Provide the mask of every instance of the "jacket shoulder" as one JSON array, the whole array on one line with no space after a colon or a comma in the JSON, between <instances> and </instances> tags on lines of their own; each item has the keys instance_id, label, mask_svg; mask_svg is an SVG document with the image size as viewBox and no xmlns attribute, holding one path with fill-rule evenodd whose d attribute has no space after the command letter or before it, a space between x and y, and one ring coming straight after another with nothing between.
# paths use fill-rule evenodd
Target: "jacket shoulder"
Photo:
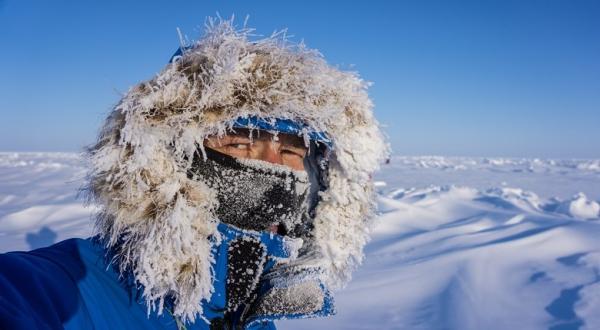
<instances>
[{"instance_id":1,"label":"jacket shoulder","mask_svg":"<svg viewBox=\"0 0 600 330\"><path fill-rule=\"evenodd\" d=\"M0 255L0 328L35 328L46 327L55 328L59 327L75 313L80 303L80 296L78 291L77 282L85 276L86 269L80 255L80 249L91 243L89 240L75 239L69 239L47 247L25 252L11 252Z\"/></svg>"}]
</instances>

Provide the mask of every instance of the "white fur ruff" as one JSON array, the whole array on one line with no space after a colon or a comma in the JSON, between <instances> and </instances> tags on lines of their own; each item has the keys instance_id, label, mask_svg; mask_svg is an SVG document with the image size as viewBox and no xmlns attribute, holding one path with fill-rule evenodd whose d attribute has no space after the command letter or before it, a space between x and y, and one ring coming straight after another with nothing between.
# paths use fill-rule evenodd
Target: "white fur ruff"
<instances>
[{"instance_id":1,"label":"white fur ruff","mask_svg":"<svg viewBox=\"0 0 600 330\"><path fill-rule=\"evenodd\" d=\"M89 150L91 168L87 190L91 200L101 206L96 225L97 231L112 251L121 272L131 272L142 289L149 311L156 309L161 314L166 296L174 297L174 314L187 321L193 321L202 314L200 300L210 298L212 292L211 245L219 239L214 214L217 204L215 195L204 183L188 179L186 173L197 145L208 135L223 134L237 117L246 116L299 120L319 131L325 131L334 140L329 169L329 189L322 193L316 213L313 244L319 249L318 265L324 269L322 280L332 288L339 288L349 280L351 272L363 259L362 249L368 239L369 224L374 215L374 200L371 175L387 155L388 148L372 112L373 105L366 92L368 85L355 72L344 72L327 64L318 52L290 43L281 34L250 42L248 29L236 30L231 21L209 22L205 35L176 61L168 65L154 78L131 88L108 116L97 141Z\"/></svg>"}]
</instances>

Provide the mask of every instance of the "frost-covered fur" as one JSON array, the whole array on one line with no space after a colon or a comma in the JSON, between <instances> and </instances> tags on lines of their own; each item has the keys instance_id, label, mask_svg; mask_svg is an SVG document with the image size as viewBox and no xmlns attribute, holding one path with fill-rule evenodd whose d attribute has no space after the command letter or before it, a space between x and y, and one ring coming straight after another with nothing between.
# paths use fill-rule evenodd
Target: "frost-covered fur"
<instances>
[{"instance_id":1,"label":"frost-covered fur","mask_svg":"<svg viewBox=\"0 0 600 330\"><path fill-rule=\"evenodd\" d=\"M108 248L112 250L121 272L131 272L142 289L149 309L162 312L165 297L171 296L174 300L173 314L191 322L202 313L200 300L209 298L212 292L210 248L218 239L215 194L204 183L188 179L186 174L197 146L209 135L224 134L235 118L252 115L267 118L283 118L302 121L316 130L327 132L334 142L329 169L329 189L322 194L316 213L313 244L320 250L319 266L325 269L322 280L331 287L339 288L349 280L351 271L363 258L362 249L368 238L368 224L374 213L373 191L370 176L387 153L387 147L372 112L373 105L366 92L368 85L356 73L341 71L327 64L318 52L291 43L279 34L260 40L249 40L251 30L234 28L231 21L209 22L204 37L186 50L181 58L166 66L157 76L130 89L108 116L97 141L89 150L91 168L87 190L91 200L103 207L97 218L96 228Z\"/></svg>"}]
</instances>

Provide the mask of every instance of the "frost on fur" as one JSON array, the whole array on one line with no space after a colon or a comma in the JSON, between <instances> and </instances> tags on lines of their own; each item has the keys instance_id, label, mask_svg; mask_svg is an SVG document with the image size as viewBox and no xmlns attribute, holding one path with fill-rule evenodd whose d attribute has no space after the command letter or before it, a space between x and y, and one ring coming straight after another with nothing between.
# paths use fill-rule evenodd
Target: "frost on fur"
<instances>
[{"instance_id":1,"label":"frost on fur","mask_svg":"<svg viewBox=\"0 0 600 330\"><path fill-rule=\"evenodd\" d=\"M211 242L218 239L214 210L218 207L214 192L205 183L188 179L186 174L198 144L208 135L224 135L236 118L250 116L298 120L329 135L333 142L330 164L330 188L322 194L315 221L314 242L305 242L314 248L327 283L339 288L349 279L351 270L362 261L362 249L368 238L368 224L374 208L370 176L389 151L372 113L372 104L366 92L368 85L355 73L342 71L327 64L318 52L290 42L280 34L257 40L250 40L250 29L235 30L231 21L208 22L204 37L187 48L179 59L168 65L152 79L132 87L109 114L97 141L88 151L91 166L87 190L90 200L102 206L96 222L97 232L108 248L115 252L115 262L122 273L130 272L141 287L149 309L162 312L167 296L174 300L173 314L192 322L202 313L200 300L210 298L212 290L211 259Z\"/></svg>"}]
</instances>

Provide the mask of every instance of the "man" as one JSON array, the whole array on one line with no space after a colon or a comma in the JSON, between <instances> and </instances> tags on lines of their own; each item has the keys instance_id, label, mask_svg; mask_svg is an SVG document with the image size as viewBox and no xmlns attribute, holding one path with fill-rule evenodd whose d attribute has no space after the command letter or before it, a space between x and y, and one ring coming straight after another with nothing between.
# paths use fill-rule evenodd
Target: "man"
<instances>
[{"instance_id":1,"label":"man","mask_svg":"<svg viewBox=\"0 0 600 330\"><path fill-rule=\"evenodd\" d=\"M97 236L86 240L71 239L43 249L0 255L0 328L61 328L256 329L273 328L275 319L326 316L334 312L330 290L343 286L362 259L362 249L368 238L368 223L375 213L371 175L388 152L372 112L372 105L366 92L367 85L355 74L330 67L317 52L277 37L248 41L249 30L235 30L230 21L209 24L205 36L195 44L181 48L157 77L133 87L111 111L96 142L89 150L90 169L87 191L90 200L101 207L96 220Z\"/></svg>"}]
</instances>

